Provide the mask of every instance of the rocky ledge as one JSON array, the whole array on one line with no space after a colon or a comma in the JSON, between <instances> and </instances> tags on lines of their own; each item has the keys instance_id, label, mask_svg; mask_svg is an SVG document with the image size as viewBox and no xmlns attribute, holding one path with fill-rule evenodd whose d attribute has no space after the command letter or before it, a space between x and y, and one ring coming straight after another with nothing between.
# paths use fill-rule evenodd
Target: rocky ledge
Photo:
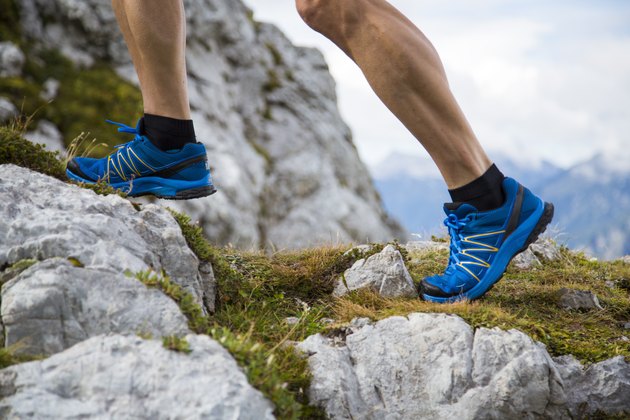
<instances>
[{"instance_id":1,"label":"rocky ledge","mask_svg":"<svg viewBox=\"0 0 630 420\"><path fill-rule=\"evenodd\" d=\"M571 356L554 361L543 346L519 331L480 328L475 331L458 316L414 313L406 317L391 317L373 324L365 320L355 320L342 340L316 335L299 344L298 348L307 354L314 378L310 391L311 401L324 407L331 418L352 419L460 418L465 419L498 418L581 418L595 414L612 415L630 411L630 365L620 357L593 365L586 370Z\"/></svg>"},{"instance_id":2,"label":"rocky ledge","mask_svg":"<svg viewBox=\"0 0 630 420\"><path fill-rule=\"evenodd\" d=\"M252 386L232 355L218 342L205 335L195 335L183 307L146 281L149 272L166 278L191 296L191 301L210 315L215 308L216 286L210 265L201 264L189 247L181 229L171 213L156 205L137 206L116 195L103 196L14 165L0 165L0 315L3 331L2 353L45 358L0 369L0 418L260 418L287 417L268 398ZM332 418L566 418L630 414L630 365L621 356L584 367L570 355L552 359L545 347L518 330L474 329L458 316L414 312L406 317L392 316L375 323L357 318L348 326L331 328L325 335L316 334L295 345L308 361L313 377L308 394L310 402ZM329 293L348 293L348 289L369 288L389 298L413 303L411 277L401 253L416 248L444 248L443 244L415 244L404 247L389 245L378 252L367 246L348 251L356 258Z\"/></svg>"}]
</instances>

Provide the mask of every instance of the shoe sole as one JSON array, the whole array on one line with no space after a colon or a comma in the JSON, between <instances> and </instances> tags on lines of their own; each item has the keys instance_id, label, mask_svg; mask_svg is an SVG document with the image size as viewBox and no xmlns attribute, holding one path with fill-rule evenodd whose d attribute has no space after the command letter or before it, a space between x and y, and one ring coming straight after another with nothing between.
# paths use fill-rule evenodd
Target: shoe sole
<instances>
[{"instance_id":1,"label":"shoe sole","mask_svg":"<svg viewBox=\"0 0 630 420\"><path fill-rule=\"evenodd\" d=\"M137 194L135 195L130 195L131 197L150 196L155 196L156 198L175 201L180 200L188 200L206 197L212 195L218 191L214 186L206 186L204 187L194 188L177 192L175 195L161 195L158 193L152 193L150 192Z\"/></svg>"},{"instance_id":2,"label":"shoe sole","mask_svg":"<svg viewBox=\"0 0 630 420\"><path fill-rule=\"evenodd\" d=\"M205 177L195 181L185 181L154 177L145 177L136 179L131 182L126 182L113 184L109 184L113 188L121 191L125 193L130 197L153 196L160 199L173 200L187 200L201 198L209 196L217 192L217 190L212 183L209 174ZM94 182L83 178L66 169L66 173L69 179L88 184L97 184Z\"/></svg>"},{"instance_id":3,"label":"shoe sole","mask_svg":"<svg viewBox=\"0 0 630 420\"><path fill-rule=\"evenodd\" d=\"M545 230L552 220L554 215L554 208L553 204L544 202L542 206L542 212L539 208L530 218L538 217L537 221L522 244L515 252L510 255L509 248L518 246L518 242L528 231L527 227L529 220L524 221L508 238L499 251L495 260L491 267L486 274L477 285L465 293L455 296L446 298L440 297L436 297L425 294L422 295L423 299L428 301L440 303L452 303L464 300L473 300L482 296L492 289L497 282L501 280L510 262L519 254L526 250L533 243L534 243ZM502 249L507 250L502 253Z\"/></svg>"}]
</instances>

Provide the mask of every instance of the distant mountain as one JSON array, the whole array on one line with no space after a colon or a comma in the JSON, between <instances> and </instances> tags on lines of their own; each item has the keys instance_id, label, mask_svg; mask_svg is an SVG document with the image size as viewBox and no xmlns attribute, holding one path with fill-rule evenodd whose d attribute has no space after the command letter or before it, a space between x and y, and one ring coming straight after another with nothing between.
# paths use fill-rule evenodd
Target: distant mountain
<instances>
[{"instance_id":1,"label":"distant mountain","mask_svg":"<svg viewBox=\"0 0 630 420\"><path fill-rule=\"evenodd\" d=\"M536 164L523 165L506 156L494 156L499 167L507 175L515 178L547 200L553 202L556 208L553 230L560 233L559 240L574 248L582 249L595 256L608 259L630 254L630 156L622 156L620 152L613 154L601 154L568 169L563 169L545 161ZM377 188L388 211L395 217L412 233L425 237L435 234L444 234L442 204L449 200L445 184L433 162L428 159L401 154L393 154L372 168Z\"/></svg>"},{"instance_id":2,"label":"distant mountain","mask_svg":"<svg viewBox=\"0 0 630 420\"><path fill-rule=\"evenodd\" d=\"M575 166L555 177L546 179L539 190L542 195L556 205L556 223L560 231L567 233L567 242L571 247L582 248L588 252L599 257L608 259L630 254L630 157L598 155L591 159Z\"/></svg>"}]
</instances>

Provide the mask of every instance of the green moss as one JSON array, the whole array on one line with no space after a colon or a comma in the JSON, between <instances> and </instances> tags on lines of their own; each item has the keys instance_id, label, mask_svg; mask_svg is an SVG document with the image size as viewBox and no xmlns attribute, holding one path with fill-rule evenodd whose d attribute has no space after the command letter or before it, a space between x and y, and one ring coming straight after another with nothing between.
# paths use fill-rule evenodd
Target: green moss
<instances>
[{"instance_id":1,"label":"green moss","mask_svg":"<svg viewBox=\"0 0 630 420\"><path fill-rule=\"evenodd\" d=\"M169 350L182 353L188 354L192 352L189 344L186 339L181 337L175 336L167 336L162 338L163 343L163 347Z\"/></svg>"},{"instance_id":2,"label":"green moss","mask_svg":"<svg viewBox=\"0 0 630 420\"><path fill-rule=\"evenodd\" d=\"M123 198L127 198L129 196L122 191L114 188L110 185L103 181L96 183L92 184L84 183L80 182L75 184L82 188L91 190L95 192L96 194L104 196L116 194ZM135 206L140 206L136 203L132 203L137 210L139 209Z\"/></svg>"},{"instance_id":3,"label":"green moss","mask_svg":"<svg viewBox=\"0 0 630 420\"><path fill-rule=\"evenodd\" d=\"M81 263L81 261L74 257L68 257L67 259L74 267L81 268L85 267L83 263Z\"/></svg>"},{"instance_id":4,"label":"green moss","mask_svg":"<svg viewBox=\"0 0 630 420\"><path fill-rule=\"evenodd\" d=\"M262 116L265 120L272 121L273 119L273 115L271 107L267 102L265 108L263 111Z\"/></svg>"},{"instance_id":5,"label":"green moss","mask_svg":"<svg viewBox=\"0 0 630 420\"><path fill-rule=\"evenodd\" d=\"M282 55L274 45L270 43L266 43L265 45L267 49L270 53L273 59L273 62L275 66L280 66L284 65L284 61Z\"/></svg>"},{"instance_id":6,"label":"green moss","mask_svg":"<svg viewBox=\"0 0 630 420\"><path fill-rule=\"evenodd\" d=\"M4 268L0 267L0 286L1 286L16 277L21 273L39 261L32 259L23 259L9 266Z\"/></svg>"},{"instance_id":7,"label":"green moss","mask_svg":"<svg viewBox=\"0 0 630 420\"><path fill-rule=\"evenodd\" d=\"M17 128L13 127L0 127L0 164L13 164L52 176L61 180L66 180L65 167L59 156L58 152L51 152L46 150L44 146L38 144L34 144L25 139Z\"/></svg>"},{"instance_id":8,"label":"green moss","mask_svg":"<svg viewBox=\"0 0 630 420\"><path fill-rule=\"evenodd\" d=\"M630 317L630 300L627 291L620 287L624 279L630 278L630 266L619 262L592 262L583 255L570 252L565 248L559 261L544 263L541 268L534 270L520 270L511 266L504 277L484 298L474 302L445 305L434 304L415 299L386 299L366 291L354 293L336 302L335 315L343 322L358 316L368 317L376 320L395 315L406 315L413 312L429 312L458 314L474 327L500 328L505 330L516 328L544 344L553 356L572 354L584 363L593 363L620 355L630 358L630 347L620 339L627 333L622 326ZM413 253L409 257L408 268L415 281L442 271L448 260L448 250ZM604 309L585 312L567 311L558 306L558 291L564 287L592 291L597 295ZM617 288L611 288L604 284L608 281L616 282Z\"/></svg>"},{"instance_id":9,"label":"green moss","mask_svg":"<svg viewBox=\"0 0 630 420\"><path fill-rule=\"evenodd\" d=\"M12 348L0 348L0 370L10 366L35 360L41 359L37 357L16 355Z\"/></svg>"},{"instance_id":10,"label":"green moss","mask_svg":"<svg viewBox=\"0 0 630 420\"><path fill-rule=\"evenodd\" d=\"M212 336L226 346L244 368L251 382L268 396L276 405L276 414L282 418L319 418L324 416L319 409L309 406L306 391L310 382L310 374L306 361L295 352L287 343L304 339L309 335L324 331L327 325L321 320L332 312L330 304L323 301L332 292L335 277L351 265L353 256L343 254L343 249L317 249L309 251L277 254L270 258L258 253L239 253L232 250L215 248L207 242L200 227L191 223L189 216L170 210L179 223L189 246L201 261L211 262L218 285L218 298L216 312L212 319L214 326L211 331ZM289 325L283 320L290 316L297 316L300 320L296 325Z\"/></svg>"},{"instance_id":11,"label":"green moss","mask_svg":"<svg viewBox=\"0 0 630 420\"><path fill-rule=\"evenodd\" d=\"M10 269L21 272L32 266L38 262L37 260L33 259L23 259L11 265Z\"/></svg>"},{"instance_id":12,"label":"green moss","mask_svg":"<svg viewBox=\"0 0 630 420\"><path fill-rule=\"evenodd\" d=\"M196 304L194 298L181 287L175 283L171 282L167 276L161 275L151 271L135 273L136 278L147 286L158 289L175 301L179 306L182 312L188 318L188 325L191 330L197 333L202 334L207 333L209 326L209 319L205 317L200 306Z\"/></svg>"},{"instance_id":13,"label":"green moss","mask_svg":"<svg viewBox=\"0 0 630 420\"><path fill-rule=\"evenodd\" d=\"M276 405L276 415L281 418L319 418L321 413L318 409L308 406L305 392L310 381L310 374L307 367L307 362L291 349L259 342L253 339L252 328L244 334L235 333L227 329L216 319L204 316L201 307L197 305L191 295L163 275L159 275L153 272L141 272L134 275L147 286L159 289L175 300L188 320L190 329L199 334L207 334L222 344L235 358L248 377L250 383L263 392ZM177 351L189 352L190 348L180 338L166 337L163 343L166 348ZM219 263L217 273L221 272Z\"/></svg>"},{"instance_id":14,"label":"green moss","mask_svg":"<svg viewBox=\"0 0 630 420\"><path fill-rule=\"evenodd\" d=\"M278 75L275 70L269 69L267 72L267 80L262 87L263 93L270 93L276 90L282 86L280 79Z\"/></svg>"},{"instance_id":15,"label":"green moss","mask_svg":"<svg viewBox=\"0 0 630 420\"><path fill-rule=\"evenodd\" d=\"M5 41L11 41L19 44L21 39L21 32L19 10L17 3L13 0L0 0L0 9L3 13L0 13L0 40Z\"/></svg>"},{"instance_id":16,"label":"green moss","mask_svg":"<svg viewBox=\"0 0 630 420\"><path fill-rule=\"evenodd\" d=\"M0 89L13 103L22 104L22 112L27 115L34 115L34 121L46 119L54 123L62 133L67 147L81 133L90 132L93 137L103 139L103 145L95 148L94 155L102 156L111 151L112 146L125 142L126 138L118 135L113 127L105 123L106 119L132 124L142 113L142 101L139 89L119 77L107 63L97 63L89 69L79 69L57 51L49 50L39 51L32 47L27 50L27 57L22 78L0 78ZM50 105L40 97L45 81L50 78L58 80L60 84L57 96ZM86 150L78 150L81 155Z\"/></svg>"}]
</instances>

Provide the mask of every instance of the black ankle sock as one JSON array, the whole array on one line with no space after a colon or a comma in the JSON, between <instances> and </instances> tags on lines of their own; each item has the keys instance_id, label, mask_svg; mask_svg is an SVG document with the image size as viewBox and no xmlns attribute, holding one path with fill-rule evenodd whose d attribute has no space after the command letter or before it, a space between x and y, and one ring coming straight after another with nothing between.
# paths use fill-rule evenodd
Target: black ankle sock
<instances>
[{"instance_id":1,"label":"black ankle sock","mask_svg":"<svg viewBox=\"0 0 630 420\"><path fill-rule=\"evenodd\" d=\"M505 199L502 186L503 181L505 177L497 167L493 164L483 175L468 184L453 190L449 190L450 195L454 203L464 203L472 205L480 211L486 211L498 208L504 203Z\"/></svg>"},{"instance_id":2,"label":"black ankle sock","mask_svg":"<svg viewBox=\"0 0 630 420\"><path fill-rule=\"evenodd\" d=\"M196 139L193 122L192 120L182 120L149 114L144 114L141 126L142 134L146 135L155 146L164 151L180 149L188 143L195 143Z\"/></svg>"}]
</instances>

